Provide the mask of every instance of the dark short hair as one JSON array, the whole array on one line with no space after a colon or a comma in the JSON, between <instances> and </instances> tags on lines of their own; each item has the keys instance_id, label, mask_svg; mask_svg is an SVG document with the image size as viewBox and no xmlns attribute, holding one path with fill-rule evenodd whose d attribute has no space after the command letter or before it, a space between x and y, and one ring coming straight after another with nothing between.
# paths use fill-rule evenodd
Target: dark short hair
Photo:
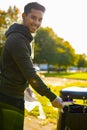
<instances>
[{"instance_id":1,"label":"dark short hair","mask_svg":"<svg viewBox=\"0 0 87 130\"><path fill-rule=\"evenodd\" d=\"M42 5L36 2L30 2L32 3L27 3L29 4L25 5L24 10L24 12L26 15L31 12L31 9L42 10L40 11L45 12L45 7Z\"/></svg>"}]
</instances>

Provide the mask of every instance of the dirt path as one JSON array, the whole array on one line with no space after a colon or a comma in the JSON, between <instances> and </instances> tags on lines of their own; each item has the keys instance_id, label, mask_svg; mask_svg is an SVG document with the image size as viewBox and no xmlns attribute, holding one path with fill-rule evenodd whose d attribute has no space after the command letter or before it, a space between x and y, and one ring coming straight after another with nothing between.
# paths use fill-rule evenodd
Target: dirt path
<instances>
[{"instance_id":1,"label":"dirt path","mask_svg":"<svg viewBox=\"0 0 87 130\"><path fill-rule=\"evenodd\" d=\"M47 77L43 79L45 83L54 85L55 86L61 86L67 83L71 83L76 82L85 83L83 82L87 83L87 80L83 80L69 79L63 78L51 77Z\"/></svg>"},{"instance_id":2,"label":"dirt path","mask_svg":"<svg viewBox=\"0 0 87 130\"><path fill-rule=\"evenodd\" d=\"M56 130L56 126L57 120L56 119L52 122L49 123L48 119L43 120L41 119L37 119L39 118L32 116L28 116L30 117L25 117L24 126L24 130Z\"/></svg>"}]
</instances>

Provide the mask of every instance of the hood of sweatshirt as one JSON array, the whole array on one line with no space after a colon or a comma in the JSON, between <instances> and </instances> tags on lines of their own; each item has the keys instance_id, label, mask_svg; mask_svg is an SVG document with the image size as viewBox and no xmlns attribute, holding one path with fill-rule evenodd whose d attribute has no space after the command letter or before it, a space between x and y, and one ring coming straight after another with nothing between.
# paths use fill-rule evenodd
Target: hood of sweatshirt
<instances>
[{"instance_id":1,"label":"hood of sweatshirt","mask_svg":"<svg viewBox=\"0 0 87 130\"><path fill-rule=\"evenodd\" d=\"M15 32L20 33L26 37L29 41L30 43L33 39L33 38L29 30L26 26L22 25L23 24L14 23L14 24L10 26L8 30L7 30L5 34L6 38L12 33L17 33Z\"/></svg>"}]
</instances>

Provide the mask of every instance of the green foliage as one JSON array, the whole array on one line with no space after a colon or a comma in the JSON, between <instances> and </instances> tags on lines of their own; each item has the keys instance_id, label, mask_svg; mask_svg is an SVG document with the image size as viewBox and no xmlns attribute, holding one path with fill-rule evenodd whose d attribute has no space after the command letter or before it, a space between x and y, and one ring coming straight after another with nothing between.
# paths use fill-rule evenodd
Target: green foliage
<instances>
[{"instance_id":1,"label":"green foliage","mask_svg":"<svg viewBox=\"0 0 87 130\"><path fill-rule=\"evenodd\" d=\"M82 67L87 67L87 56L84 54L81 55L80 53L77 57L78 57L78 60L77 65L79 68Z\"/></svg>"},{"instance_id":2,"label":"green foliage","mask_svg":"<svg viewBox=\"0 0 87 130\"><path fill-rule=\"evenodd\" d=\"M72 47L68 41L63 41L62 43L58 43L57 46L57 52L58 50L57 56L57 60L59 67L63 66L67 68L69 66L70 66L74 65L75 59L75 51Z\"/></svg>"},{"instance_id":3,"label":"green foliage","mask_svg":"<svg viewBox=\"0 0 87 130\"><path fill-rule=\"evenodd\" d=\"M0 11L0 27L4 26L2 25L7 23L5 21L6 12L1 10Z\"/></svg>"},{"instance_id":4,"label":"green foliage","mask_svg":"<svg viewBox=\"0 0 87 130\"><path fill-rule=\"evenodd\" d=\"M56 65L60 66L65 67L69 66L74 65L75 59L75 51L72 47L68 41L64 41L63 39L59 37L54 33L52 29L47 27L48 28L40 28L37 32L35 38L35 53L34 62L39 63L37 64L43 63L47 63L49 66L49 64Z\"/></svg>"},{"instance_id":5,"label":"green foliage","mask_svg":"<svg viewBox=\"0 0 87 130\"><path fill-rule=\"evenodd\" d=\"M64 39L59 37L55 34L51 28L47 27L45 28L41 28L36 32L35 41L35 54L34 61L35 63L40 64L45 63L49 65L54 65L60 68L63 67L61 68L66 68L66 69L71 66L86 67L87 65L86 55L82 54L83 55L78 55L76 54L74 49L68 41L64 41Z\"/></svg>"},{"instance_id":6,"label":"green foliage","mask_svg":"<svg viewBox=\"0 0 87 130\"><path fill-rule=\"evenodd\" d=\"M15 6L13 8L10 6L7 11L0 10L0 46L3 46L5 39L5 32L6 30L12 23L17 22L20 20L18 19L19 17L20 12L18 8Z\"/></svg>"},{"instance_id":7,"label":"green foliage","mask_svg":"<svg viewBox=\"0 0 87 130\"><path fill-rule=\"evenodd\" d=\"M48 28L40 28L39 32L38 30L35 37L35 55L34 62L39 63L44 63L44 62L48 64L52 64L56 63L56 46L54 38L52 38L56 35L53 36L53 32L51 31L50 33Z\"/></svg>"},{"instance_id":8,"label":"green foliage","mask_svg":"<svg viewBox=\"0 0 87 130\"><path fill-rule=\"evenodd\" d=\"M17 22L17 21L19 17L19 13L20 13L19 9L15 6L13 8L10 6L7 11L0 10L0 27L6 28L12 24L13 22Z\"/></svg>"}]
</instances>

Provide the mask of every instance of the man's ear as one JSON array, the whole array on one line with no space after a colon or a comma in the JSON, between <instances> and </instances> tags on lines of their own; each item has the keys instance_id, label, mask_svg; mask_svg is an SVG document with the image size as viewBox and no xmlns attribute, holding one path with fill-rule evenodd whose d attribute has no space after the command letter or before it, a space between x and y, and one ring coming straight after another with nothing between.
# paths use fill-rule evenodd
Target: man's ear
<instances>
[{"instance_id":1,"label":"man's ear","mask_svg":"<svg viewBox=\"0 0 87 130\"><path fill-rule=\"evenodd\" d=\"M22 13L22 17L24 20L25 16L25 13Z\"/></svg>"}]
</instances>

